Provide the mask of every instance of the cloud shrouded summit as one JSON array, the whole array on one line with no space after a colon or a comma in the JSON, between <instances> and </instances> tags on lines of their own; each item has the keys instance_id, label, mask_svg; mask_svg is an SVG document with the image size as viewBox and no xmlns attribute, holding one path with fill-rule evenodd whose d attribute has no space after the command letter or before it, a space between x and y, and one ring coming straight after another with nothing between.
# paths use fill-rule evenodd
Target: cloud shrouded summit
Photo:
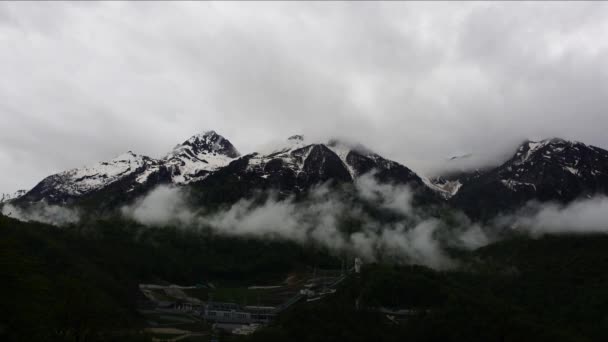
<instances>
[{"instance_id":1,"label":"cloud shrouded summit","mask_svg":"<svg viewBox=\"0 0 608 342\"><path fill-rule=\"evenodd\" d=\"M0 193L31 187L49 174L107 159L129 150L157 158L191 135L208 130L219 130L243 154L295 133L319 140L335 137L356 141L425 175L446 167L448 157L472 153L465 163L486 163L507 155L524 139L558 136L608 148L606 104L608 92L608 5L601 3L88 3L16 3L0 3L0 115L2 131L0 135Z\"/></svg>"}]
</instances>

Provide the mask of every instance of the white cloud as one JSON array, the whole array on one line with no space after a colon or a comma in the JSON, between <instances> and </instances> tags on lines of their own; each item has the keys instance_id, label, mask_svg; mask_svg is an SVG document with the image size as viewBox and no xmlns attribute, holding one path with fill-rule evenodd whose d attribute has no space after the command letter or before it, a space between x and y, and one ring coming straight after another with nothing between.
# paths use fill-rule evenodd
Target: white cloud
<instances>
[{"instance_id":1,"label":"white cloud","mask_svg":"<svg viewBox=\"0 0 608 342\"><path fill-rule=\"evenodd\" d=\"M358 177L355 182L355 185L360 195L366 200L378 203L381 207L392 210L407 215L413 210L411 203L413 198L413 193L407 186L403 186L380 183L374 178L375 173L371 172Z\"/></svg>"},{"instance_id":2,"label":"white cloud","mask_svg":"<svg viewBox=\"0 0 608 342\"><path fill-rule=\"evenodd\" d=\"M566 205L562 205L553 203L545 204L532 203L528 207L523 209L517 215L501 219L504 225L505 221L511 228L527 231L534 235L568 233L608 233L608 198L601 196L576 201Z\"/></svg>"},{"instance_id":3,"label":"white cloud","mask_svg":"<svg viewBox=\"0 0 608 342\"><path fill-rule=\"evenodd\" d=\"M56 225L62 225L79 222L81 216L78 210L55 205L49 205L43 202L32 204L32 205L25 209L20 207L14 206L9 203L2 206L2 214L26 222L33 221Z\"/></svg>"},{"instance_id":4,"label":"white cloud","mask_svg":"<svg viewBox=\"0 0 608 342\"><path fill-rule=\"evenodd\" d=\"M175 187L163 186L159 186L130 206L126 206L122 208L122 213L144 224L151 225L160 225L177 224L184 225L192 224L196 214L190 209L186 203L183 191L185 190Z\"/></svg>"},{"instance_id":5,"label":"white cloud","mask_svg":"<svg viewBox=\"0 0 608 342\"><path fill-rule=\"evenodd\" d=\"M129 149L157 158L194 133L213 128L230 139L241 152L250 152L267 143L299 132L319 140L333 135L357 141L424 174L446 167L446 158L461 152L474 153L467 163L490 163L508 153L521 138L561 136L608 148L604 99L608 94L608 43L602 38L608 34L608 6L602 2L536 3L339 3L108 2L86 3L70 2L29 3L7 2L0 4L0 117L3 127L0 142L0 193L30 187L51 173L111 158Z\"/></svg>"},{"instance_id":6,"label":"white cloud","mask_svg":"<svg viewBox=\"0 0 608 342\"><path fill-rule=\"evenodd\" d=\"M161 186L131 206L123 208L123 214L146 225L157 225L178 224L188 229L203 227L213 229L216 233L234 236L245 236L266 239L283 239L305 244L311 242L337 252L348 252L362 257L368 261L389 258L399 262L421 264L436 268L452 267L456 264L443 252L443 243L435 233L443 227L438 220L421 217L410 204L411 194L408 188L379 183L372 177L365 176L354 188L359 199L390 211L403 218L396 221L386 222L371 216L350 198L343 198L341 193L329 191L327 185L319 185L311 191L307 199L295 200L292 196L281 200L273 192L262 202L256 199L242 199L226 209L211 213L196 212L188 207L183 193L176 189ZM361 222L355 226L344 226L347 217L351 225L353 221Z\"/></svg>"}]
</instances>

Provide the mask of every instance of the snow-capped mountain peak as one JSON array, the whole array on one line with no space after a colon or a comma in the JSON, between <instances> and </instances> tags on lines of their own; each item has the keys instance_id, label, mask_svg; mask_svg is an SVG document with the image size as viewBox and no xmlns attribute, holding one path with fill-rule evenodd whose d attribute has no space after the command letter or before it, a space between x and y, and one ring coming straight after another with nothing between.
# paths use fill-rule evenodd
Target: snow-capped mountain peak
<instances>
[{"instance_id":1,"label":"snow-capped mountain peak","mask_svg":"<svg viewBox=\"0 0 608 342\"><path fill-rule=\"evenodd\" d=\"M498 211L520 206L531 200L568 202L584 196L592 196L598 194L608 194L608 151L576 141L571 141L557 138L543 140L527 141L519 146L512 157L501 165L487 170L475 177L464 178L463 186L454 197L454 202L463 207L471 215L490 215Z\"/></svg>"},{"instance_id":2,"label":"snow-capped mountain peak","mask_svg":"<svg viewBox=\"0 0 608 342\"><path fill-rule=\"evenodd\" d=\"M235 158L240 156L240 154L232 144L226 139L212 130L203 133L194 135L182 143L176 146L173 151L168 154L168 158L185 151L191 152L195 155L221 154L231 158Z\"/></svg>"},{"instance_id":3,"label":"snow-capped mountain peak","mask_svg":"<svg viewBox=\"0 0 608 342\"><path fill-rule=\"evenodd\" d=\"M24 195L20 201L29 202L36 202L44 199L50 203L65 203L77 198L111 187L115 191L119 193L130 193L137 188L146 188L155 184L170 182L177 184L184 184L203 179L210 173L225 166L240 155L234 146L226 139L214 131L208 131L195 135L178 145L168 154L160 160L137 154L131 151L121 154L110 160L54 174L46 178Z\"/></svg>"},{"instance_id":4,"label":"snow-capped mountain peak","mask_svg":"<svg viewBox=\"0 0 608 342\"><path fill-rule=\"evenodd\" d=\"M397 183L406 183L413 182L421 186L422 182L415 173L398 163L384 158L359 144L355 144L336 139L333 139L326 143L319 143L313 144L306 142L302 136L293 136L288 139L287 143L267 154L254 153L246 157L246 172L260 178L270 181L274 180L282 185L295 184L295 188L304 188L315 182L323 182L329 179L339 182L351 182L364 174L375 171L375 176L382 181Z\"/></svg>"},{"instance_id":5,"label":"snow-capped mountain peak","mask_svg":"<svg viewBox=\"0 0 608 342\"><path fill-rule=\"evenodd\" d=\"M100 162L92 165L66 171L59 174L64 178L68 178L73 181L74 186L69 189L73 194L80 194L85 193L102 185L112 182L137 171L149 163L154 164L154 162L151 158L128 151L106 162Z\"/></svg>"},{"instance_id":6,"label":"snow-capped mountain peak","mask_svg":"<svg viewBox=\"0 0 608 342\"><path fill-rule=\"evenodd\" d=\"M585 148L588 146L578 141L570 141L559 138L550 138L552 139L547 139L535 141L529 140L520 145L512 160L516 164L523 164L539 154L545 154L549 156L553 153L560 153L567 149L573 149Z\"/></svg>"},{"instance_id":7,"label":"snow-capped mountain peak","mask_svg":"<svg viewBox=\"0 0 608 342\"><path fill-rule=\"evenodd\" d=\"M147 180L147 176L157 170L159 166L158 161L145 156L128 151L108 161L95 163L91 165L64 171L46 178L30 191L23 197L30 197L34 200L46 199L52 201L61 202L71 197L78 197L103 188L128 177L134 177L135 183L143 183Z\"/></svg>"},{"instance_id":8,"label":"snow-capped mountain peak","mask_svg":"<svg viewBox=\"0 0 608 342\"><path fill-rule=\"evenodd\" d=\"M561 170L578 177L594 177L600 174L604 174L608 171L602 163L608 158L608 152L604 150L575 141L570 141L558 138L554 138L537 141L528 141L521 145L511 160L503 165L501 174L505 180L512 180L521 182L520 179L528 179L527 183L535 184L542 180L540 177L546 174L546 170ZM535 174L534 178L531 178L530 174ZM536 169L539 172L531 172Z\"/></svg>"},{"instance_id":9,"label":"snow-capped mountain peak","mask_svg":"<svg viewBox=\"0 0 608 342\"><path fill-rule=\"evenodd\" d=\"M234 159L241 155L237 150L230 142L222 136L211 130L191 137L187 140L175 147L173 151L166 155L163 159L171 171L173 183L184 184L203 179L211 172L225 166Z\"/></svg>"}]
</instances>

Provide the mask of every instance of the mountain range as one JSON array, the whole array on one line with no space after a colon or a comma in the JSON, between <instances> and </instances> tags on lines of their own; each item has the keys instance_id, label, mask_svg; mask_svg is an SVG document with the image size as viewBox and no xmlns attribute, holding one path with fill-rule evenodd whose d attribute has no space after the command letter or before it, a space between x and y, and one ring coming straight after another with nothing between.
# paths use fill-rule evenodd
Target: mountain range
<instances>
[{"instance_id":1,"label":"mountain range","mask_svg":"<svg viewBox=\"0 0 608 342\"><path fill-rule=\"evenodd\" d=\"M11 195L2 195L2 202L24 205L43 201L50 204L94 206L98 208L109 208L128 202L162 184L171 184L196 190L205 203L222 202L233 202L261 190L274 190L283 195L303 193L318 183L329 182L334 184L351 183L364 174L372 172L378 182L407 185L425 199L460 209L475 218L487 218L502 211L514 210L532 200L545 201L569 202L579 198L608 193L608 151L579 142L554 138L540 141L526 141L516 148L511 158L496 167L448 174L429 179L418 174L400 163L384 158L363 146L334 139L324 143L307 143L303 136L295 135L288 138L284 145L267 153L240 154L230 141L213 130L196 135L176 146L163 158L155 159L129 151L111 160L84 167L61 172L47 177L30 190Z\"/></svg>"}]
</instances>

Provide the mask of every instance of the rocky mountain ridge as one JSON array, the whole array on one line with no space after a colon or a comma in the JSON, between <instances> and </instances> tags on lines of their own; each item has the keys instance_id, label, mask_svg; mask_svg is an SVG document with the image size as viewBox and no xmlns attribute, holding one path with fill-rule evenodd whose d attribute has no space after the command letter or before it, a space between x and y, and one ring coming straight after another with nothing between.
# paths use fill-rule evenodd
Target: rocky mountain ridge
<instances>
[{"instance_id":1,"label":"rocky mountain ridge","mask_svg":"<svg viewBox=\"0 0 608 342\"><path fill-rule=\"evenodd\" d=\"M193 136L177 146L163 158L156 159L128 152L108 161L81 168L66 171L47 177L29 191L3 200L22 204L43 201L56 204L74 204L89 198L99 200L111 193L114 202L118 203L144 193L160 184L171 184L195 189L210 201L235 201L256 191L271 189L287 194L301 193L320 183L350 183L370 171L379 182L406 185L413 189L429 193L448 204L463 210L473 217L479 217L518 207L531 200L568 202L581 197L608 193L608 151L578 142L554 138L540 141L526 141L518 147L512 157L497 167L427 179L401 164L383 157L363 146L334 139L324 143L308 143L302 135L290 136L284 145L266 153L240 154L230 141L212 130Z\"/></svg>"}]
</instances>

